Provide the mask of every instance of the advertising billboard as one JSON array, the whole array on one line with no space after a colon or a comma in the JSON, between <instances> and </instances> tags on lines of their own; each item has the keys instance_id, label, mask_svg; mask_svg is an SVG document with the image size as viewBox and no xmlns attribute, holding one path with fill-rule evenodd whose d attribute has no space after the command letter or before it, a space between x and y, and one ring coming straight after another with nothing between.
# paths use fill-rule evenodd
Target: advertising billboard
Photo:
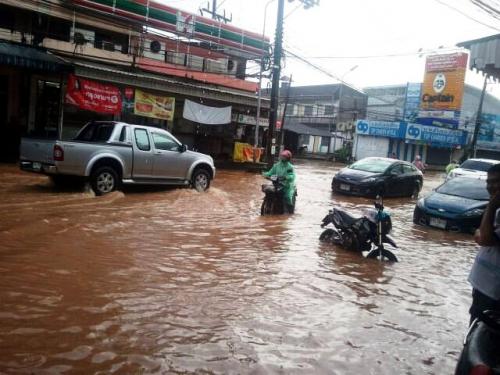
<instances>
[{"instance_id":1,"label":"advertising billboard","mask_svg":"<svg viewBox=\"0 0 500 375\"><path fill-rule=\"evenodd\" d=\"M68 104L74 105L81 109L106 114L116 114L120 112L122 108L122 99L120 91L118 87L89 80L70 74L68 78L67 89L65 101Z\"/></svg>"},{"instance_id":2,"label":"advertising billboard","mask_svg":"<svg viewBox=\"0 0 500 375\"><path fill-rule=\"evenodd\" d=\"M453 128L457 128L460 116L464 87L465 76L468 57L467 53L452 53L454 54L435 55L427 57L421 96L419 118L418 123Z\"/></svg>"},{"instance_id":3,"label":"advertising billboard","mask_svg":"<svg viewBox=\"0 0 500 375\"><path fill-rule=\"evenodd\" d=\"M500 150L500 115L490 114L483 113L481 117L481 125L479 129L478 137L477 142L477 148L485 150Z\"/></svg>"},{"instance_id":4,"label":"advertising billboard","mask_svg":"<svg viewBox=\"0 0 500 375\"><path fill-rule=\"evenodd\" d=\"M422 85L421 83L408 83L407 85L403 120L406 121L414 121L418 117L420 102L420 100Z\"/></svg>"},{"instance_id":5,"label":"advertising billboard","mask_svg":"<svg viewBox=\"0 0 500 375\"><path fill-rule=\"evenodd\" d=\"M135 91L134 114L142 116L172 121L174 116L175 104L175 97L167 97L149 93L136 89Z\"/></svg>"}]
</instances>

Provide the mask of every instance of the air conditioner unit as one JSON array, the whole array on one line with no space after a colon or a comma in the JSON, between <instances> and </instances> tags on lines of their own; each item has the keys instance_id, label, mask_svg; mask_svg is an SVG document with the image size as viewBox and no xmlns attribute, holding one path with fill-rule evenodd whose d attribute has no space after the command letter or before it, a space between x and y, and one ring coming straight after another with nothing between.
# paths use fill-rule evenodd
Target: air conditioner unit
<instances>
[{"instance_id":1,"label":"air conditioner unit","mask_svg":"<svg viewBox=\"0 0 500 375\"><path fill-rule=\"evenodd\" d=\"M193 70L197 70L202 71L203 69L203 64L204 60L202 57L194 55L187 55L186 64L186 66Z\"/></svg>"},{"instance_id":2,"label":"air conditioner unit","mask_svg":"<svg viewBox=\"0 0 500 375\"><path fill-rule=\"evenodd\" d=\"M146 39L144 42L144 50L143 55L144 57L162 61L165 61L165 53L166 51L164 42L157 40L152 40Z\"/></svg>"},{"instance_id":3,"label":"air conditioner unit","mask_svg":"<svg viewBox=\"0 0 500 375\"><path fill-rule=\"evenodd\" d=\"M227 65L227 74L230 75L236 75L238 68L239 60L229 59Z\"/></svg>"},{"instance_id":4,"label":"air conditioner unit","mask_svg":"<svg viewBox=\"0 0 500 375\"><path fill-rule=\"evenodd\" d=\"M168 51L167 53L167 57L166 59L168 63L179 65L185 65L186 63L186 54L184 53L174 52Z\"/></svg>"},{"instance_id":5,"label":"air conditioner unit","mask_svg":"<svg viewBox=\"0 0 500 375\"><path fill-rule=\"evenodd\" d=\"M223 74L221 73L226 73L227 69L227 60L225 59L213 60L215 59L205 59L205 71L213 73L218 73Z\"/></svg>"},{"instance_id":6,"label":"air conditioner unit","mask_svg":"<svg viewBox=\"0 0 500 375\"><path fill-rule=\"evenodd\" d=\"M71 41L76 44L83 46L84 45L89 45L94 46L95 38L95 32L93 31L74 27L71 31Z\"/></svg>"}]
</instances>

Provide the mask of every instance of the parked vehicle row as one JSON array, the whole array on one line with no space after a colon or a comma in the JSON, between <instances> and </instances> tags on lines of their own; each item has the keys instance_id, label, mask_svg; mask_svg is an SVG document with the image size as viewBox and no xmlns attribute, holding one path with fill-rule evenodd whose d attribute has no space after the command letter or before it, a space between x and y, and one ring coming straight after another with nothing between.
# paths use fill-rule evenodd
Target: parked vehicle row
<instances>
[{"instance_id":1,"label":"parked vehicle row","mask_svg":"<svg viewBox=\"0 0 500 375\"><path fill-rule=\"evenodd\" d=\"M200 191L207 190L215 174L214 160L208 155L187 150L187 146L178 141L175 137L165 130L154 127L134 125L121 122L90 122L84 126L73 140L69 141L22 138L20 152L20 166L22 170L50 175L55 183L63 182L68 177L79 177L88 180L97 195L107 194L119 188L123 184L169 185L191 186Z\"/></svg>"},{"instance_id":2,"label":"parked vehicle row","mask_svg":"<svg viewBox=\"0 0 500 375\"><path fill-rule=\"evenodd\" d=\"M487 169L500 161L488 159L468 159L458 167L452 170L441 185L425 197L419 198L414 209L413 223L456 232L472 233L479 227L484 210L488 202L489 195L486 189L486 181ZM371 197L379 195L386 197L398 197L409 196L418 197L424 181L422 172L410 163L389 158L373 157L368 157L340 170L332 179L332 189L333 193Z\"/></svg>"}]
</instances>

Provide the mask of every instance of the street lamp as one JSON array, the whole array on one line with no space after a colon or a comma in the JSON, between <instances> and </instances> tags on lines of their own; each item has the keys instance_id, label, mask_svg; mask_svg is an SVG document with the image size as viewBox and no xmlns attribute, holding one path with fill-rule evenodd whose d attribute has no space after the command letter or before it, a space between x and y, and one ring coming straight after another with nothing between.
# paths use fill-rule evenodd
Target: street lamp
<instances>
[{"instance_id":1,"label":"street lamp","mask_svg":"<svg viewBox=\"0 0 500 375\"><path fill-rule=\"evenodd\" d=\"M254 139L254 156L255 156L258 145L259 130L260 122L261 100L262 96L262 92L261 88L262 84L263 62L263 56L260 61L259 79L258 88L257 112L256 119L256 123ZM265 6L264 13L262 37L262 42L264 42L266 26L267 10L268 6L275 0L269 0Z\"/></svg>"}]
</instances>

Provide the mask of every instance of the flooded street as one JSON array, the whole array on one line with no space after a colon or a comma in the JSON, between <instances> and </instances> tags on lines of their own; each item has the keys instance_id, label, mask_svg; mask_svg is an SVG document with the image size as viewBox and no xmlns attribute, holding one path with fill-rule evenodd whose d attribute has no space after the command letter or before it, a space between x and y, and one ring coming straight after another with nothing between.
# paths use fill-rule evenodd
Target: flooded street
<instances>
[{"instance_id":1,"label":"flooded street","mask_svg":"<svg viewBox=\"0 0 500 375\"><path fill-rule=\"evenodd\" d=\"M297 163L298 189L296 216L259 217L264 179L252 173L220 170L209 192L204 195L188 189L128 189L101 197L75 190L56 191L46 177L21 172L13 165L0 165L0 373L241 373L390 374L452 374L467 325L471 291L466 279L476 252L471 236L418 227L411 222L415 199L387 199L385 204L392 216L399 264L383 264L319 242L321 220L333 204L357 212L371 205L371 200L331 195L330 180L339 166L320 162ZM444 179L440 173L425 175L424 195Z\"/></svg>"}]
</instances>

